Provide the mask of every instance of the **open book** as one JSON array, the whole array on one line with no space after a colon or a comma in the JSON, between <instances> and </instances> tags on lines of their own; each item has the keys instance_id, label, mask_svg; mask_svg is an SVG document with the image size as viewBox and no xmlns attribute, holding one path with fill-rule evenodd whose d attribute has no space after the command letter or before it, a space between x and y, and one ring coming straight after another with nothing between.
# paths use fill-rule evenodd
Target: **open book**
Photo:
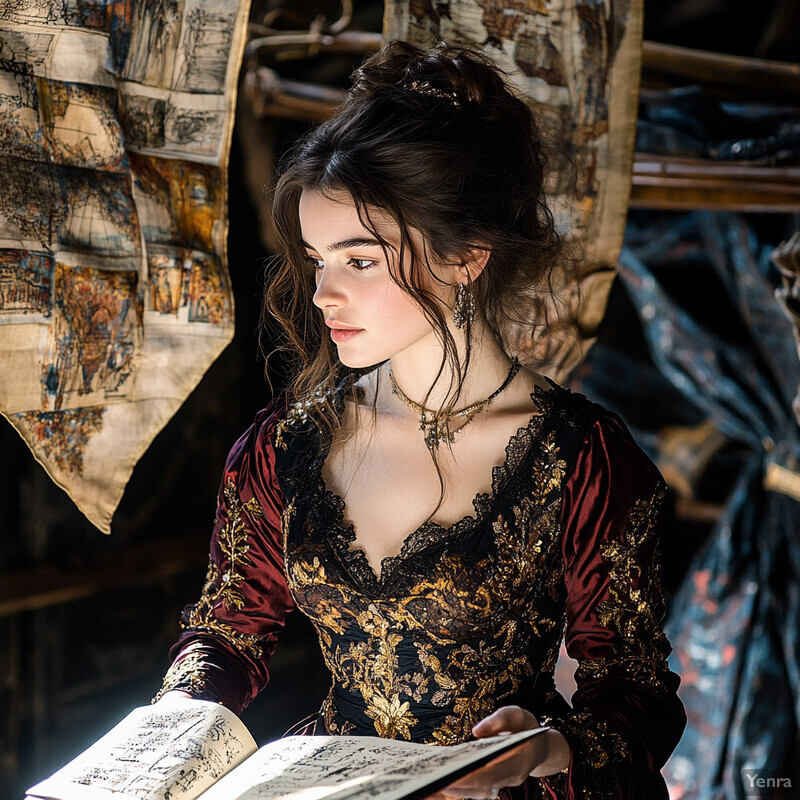
<instances>
[{"instance_id":1,"label":"open book","mask_svg":"<svg viewBox=\"0 0 800 800\"><path fill-rule=\"evenodd\" d=\"M542 728L443 747L370 737L292 736L272 742L259 749L242 722L232 712L219 704L198 700L178 699L135 709L100 740L52 776L28 790L28 796L53 800L178 800L286 800L362 800L379 797L388 800L400 800L424 797L548 728Z\"/></svg>"}]
</instances>

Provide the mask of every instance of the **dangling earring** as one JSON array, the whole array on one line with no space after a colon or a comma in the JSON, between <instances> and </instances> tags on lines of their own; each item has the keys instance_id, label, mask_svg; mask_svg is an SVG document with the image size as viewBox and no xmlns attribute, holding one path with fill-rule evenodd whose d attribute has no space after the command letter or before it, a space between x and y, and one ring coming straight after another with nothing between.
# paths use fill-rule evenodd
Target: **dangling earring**
<instances>
[{"instance_id":1,"label":"dangling earring","mask_svg":"<svg viewBox=\"0 0 800 800\"><path fill-rule=\"evenodd\" d=\"M457 328L464 329L467 325L472 326L474 319L475 306L474 293L470 289L466 288L463 283L459 283L457 295L453 311L453 321Z\"/></svg>"}]
</instances>

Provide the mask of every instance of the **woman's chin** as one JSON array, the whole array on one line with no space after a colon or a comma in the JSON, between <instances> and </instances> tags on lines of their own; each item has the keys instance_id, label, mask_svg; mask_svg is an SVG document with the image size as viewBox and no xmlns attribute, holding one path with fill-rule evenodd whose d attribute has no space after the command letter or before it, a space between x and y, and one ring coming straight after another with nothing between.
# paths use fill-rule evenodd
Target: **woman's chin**
<instances>
[{"instance_id":1,"label":"woman's chin","mask_svg":"<svg viewBox=\"0 0 800 800\"><path fill-rule=\"evenodd\" d=\"M345 353L344 354L340 348L338 355L339 361L345 366L352 369L362 369L370 366L374 363L369 359L359 358L357 355Z\"/></svg>"},{"instance_id":2,"label":"woman's chin","mask_svg":"<svg viewBox=\"0 0 800 800\"><path fill-rule=\"evenodd\" d=\"M387 361L390 357L389 354L376 359L374 355L358 356L357 354L342 352L343 347L338 353L338 359L340 363L349 368L354 369L366 369L379 366Z\"/></svg>"}]
</instances>

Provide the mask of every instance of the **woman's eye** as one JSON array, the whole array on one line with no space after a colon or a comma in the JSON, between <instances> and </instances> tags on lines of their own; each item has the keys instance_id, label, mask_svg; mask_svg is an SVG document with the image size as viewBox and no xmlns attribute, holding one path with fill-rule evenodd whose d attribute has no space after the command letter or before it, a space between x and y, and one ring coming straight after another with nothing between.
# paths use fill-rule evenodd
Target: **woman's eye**
<instances>
[{"instance_id":1,"label":"woman's eye","mask_svg":"<svg viewBox=\"0 0 800 800\"><path fill-rule=\"evenodd\" d=\"M362 259L352 258L347 262L350 264L358 271L363 271L372 268L376 262L370 259ZM315 270L319 270L324 268L324 261L321 259L306 255L305 260Z\"/></svg>"}]
</instances>

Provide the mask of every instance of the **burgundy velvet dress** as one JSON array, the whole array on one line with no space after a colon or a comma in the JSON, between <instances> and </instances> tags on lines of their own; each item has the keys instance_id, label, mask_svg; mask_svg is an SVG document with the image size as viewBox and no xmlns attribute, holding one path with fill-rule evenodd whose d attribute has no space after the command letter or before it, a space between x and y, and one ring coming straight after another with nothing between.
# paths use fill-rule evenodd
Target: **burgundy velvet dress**
<instances>
[{"instance_id":1,"label":"burgundy velvet dress","mask_svg":"<svg viewBox=\"0 0 800 800\"><path fill-rule=\"evenodd\" d=\"M337 735L375 735L436 744L454 744L468 739L473 725L502 705L518 704L563 733L573 753L566 771L501 793L508 798L633 798L665 800L668 795L660 771L681 736L686 717L676 692L680 679L666 666L670 647L659 625L664 611L658 559L659 511L666 487L661 476L617 415L554 383L550 391L537 388L531 396L539 411L508 442L505 462L493 470L492 491L474 498L474 513L446 528L429 521L408 537L399 555L383 562L379 580L361 550L351 548L356 533L344 517L344 500L326 488L321 471L328 448L300 405L288 409L278 401L260 413L230 452L221 484L208 575L200 600L183 611L181 637L171 651L173 662L161 691L177 688L241 711L268 682L268 663L288 613L297 606L315 625L333 684L309 732ZM579 662L571 707L555 689L553 671L563 636L569 654ZM340 413L344 406L341 389L328 397Z\"/></svg>"}]
</instances>

